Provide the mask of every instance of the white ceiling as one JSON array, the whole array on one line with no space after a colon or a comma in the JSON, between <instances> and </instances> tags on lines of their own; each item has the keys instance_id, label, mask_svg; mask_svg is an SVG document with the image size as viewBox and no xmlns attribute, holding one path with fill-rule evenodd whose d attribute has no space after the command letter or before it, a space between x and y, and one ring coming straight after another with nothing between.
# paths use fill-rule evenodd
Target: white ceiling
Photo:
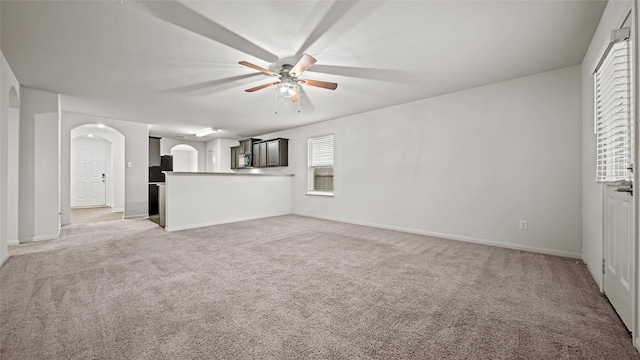
<instances>
[{"instance_id":1,"label":"white ceiling","mask_svg":"<svg viewBox=\"0 0 640 360\"><path fill-rule=\"evenodd\" d=\"M193 2L72 1L2 1L1 6L1 48L22 86L61 93L63 110L151 124L150 131L152 135L195 138L191 135L207 127L221 128L221 132L202 139L256 135L381 108L581 63L606 3L601 1L208 1ZM305 86L298 114L296 105L281 98L276 115L276 95L273 87L248 94L242 90L274 80L268 76L238 64L241 59L278 72L282 63L295 63L306 52L319 61L301 77L340 83L336 91Z\"/></svg>"}]
</instances>

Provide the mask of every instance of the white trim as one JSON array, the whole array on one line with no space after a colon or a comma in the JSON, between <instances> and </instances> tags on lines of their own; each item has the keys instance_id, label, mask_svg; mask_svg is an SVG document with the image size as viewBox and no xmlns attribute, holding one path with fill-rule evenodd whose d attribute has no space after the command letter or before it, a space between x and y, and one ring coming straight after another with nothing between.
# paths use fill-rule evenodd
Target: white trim
<instances>
[{"instance_id":1,"label":"white trim","mask_svg":"<svg viewBox=\"0 0 640 360\"><path fill-rule=\"evenodd\" d=\"M124 208L112 208L112 212L124 212Z\"/></svg>"},{"instance_id":2,"label":"white trim","mask_svg":"<svg viewBox=\"0 0 640 360\"><path fill-rule=\"evenodd\" d=\"M594 274L595 274L593 270L590 266L590 265L585 262L585 265L589 273L597 285L599 290L602 293L604 291L603 286L603 284L601 280L597 278ZM601 264L599 268L600 270L601 268ZM584 259L582 259L583 261L584 263Z\"/></svg>"},{"instance_id":3,"label":"white trim","mask_svg":"<svg viewBox=\"0 0 640 360\"><path fill-rule=\"evenodd\" d=\"M19 245L20 243L21 242L17 239L12 239L14 240L8 240L7 244L9 245L7 246Z\"/></svg>"},{"instance_id":4,"label":"white trim","mask_svg":"<svg viewBox=\"0 0 640 360\"><path fill-rule=\"evenodd\" d=\"M9 255L7 255L7 256L0 260L0 268L4 265L9 258Z\"/></svg>"},{"instance_id":5,"label":"white trim","mask_svg":"<svg viewBox=\"0 0 640 360\"><path fill-rule=\"evenodd\" d=\"M297 215L333 221L390 230L429 236L452 240L461 241L492 246L517 250L527 251L544 254L572 258L581 259L583 254L579 253L560 250L549 249L523 245L505 243L498 241L463 236L444 233L433 232L416 229L378 224L327 217L307 215L299 213L293 213Z\"/></svg>"},{"instance_id":6,"label":"white trim","mask_svg":"<svg viewBox=\"0 0 640 360\"><path fill-rule=\"evenodd\" d=\"M285 212L283 213L278 213L266 215L247 217L229 219L225 220L215 221L197 224L183 225L185 226L169 227L170 226L165 227L165 231L170 232L190 229L217 225L237 222L253 220L274 217L278 216L291 215L291 212Z\"/></svg>"},{"instance_id":7,"label":"white trim","mask_svg":"<svg viewBox=\"0 0 640 360\"><path fill-rule=\"evenodd\" d=\"M306 195L316 196L333 197L334 197L334 192L330 192L318 191L308 190L306 193Z\"/></svg>"},{"instance_id":8,"label":"white trim","mask_svg":"<svg viewBox=\"0 0 640 360\"><path fill-rule=\"evenodd\" d=\"M42 235L36 236L29 238L20 239L20 244L24 243L42 241L57 239L59 236L59 234L50 234L48 235Z\"/></svg>"},{"instance_id":9,"label":"white trim","mask_svg":"<svg viewBox=\"0 0 640 360\"><path fill-rule=\"evenodd\" d=\"M143 218L148 218L149 216L149 214L147 213L143 214L129 215L124 215L123 218L126 219Z\"/></svg>"}]
</instances>

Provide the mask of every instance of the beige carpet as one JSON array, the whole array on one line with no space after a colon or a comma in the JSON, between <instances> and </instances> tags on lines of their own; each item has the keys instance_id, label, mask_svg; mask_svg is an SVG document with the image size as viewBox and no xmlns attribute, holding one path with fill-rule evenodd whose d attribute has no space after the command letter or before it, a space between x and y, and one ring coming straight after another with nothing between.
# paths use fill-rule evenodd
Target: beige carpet
<instances>
[{"instance_id":1,"label":"beige carpet","mask_svg":"<svg viewBox=\"0 0 640 360\"><path fill-rule=\"evenodd\" d=\"M113 212L113 207L97 207L93 208L77 208L71 209L71 224L84 224L88 223L108 221L119 220L123 220L123 212Z\"/></svg>"},{"instance_id":2,"label":"beige carpet","mask_svg":"<svg viewBox=\"0 0 640 360\"><path fill-rule=\"evenodd\" d=\"M619 319L599 292L581 261L294 216L285 216L171 233L167 233L148 220L125 220L64 227L61 239L10 247L12 256L0 270L0 358L5 359L250 359L259 358L388 359L393 358L450 359L640 359Z\"/></svg>"}]
</instances>

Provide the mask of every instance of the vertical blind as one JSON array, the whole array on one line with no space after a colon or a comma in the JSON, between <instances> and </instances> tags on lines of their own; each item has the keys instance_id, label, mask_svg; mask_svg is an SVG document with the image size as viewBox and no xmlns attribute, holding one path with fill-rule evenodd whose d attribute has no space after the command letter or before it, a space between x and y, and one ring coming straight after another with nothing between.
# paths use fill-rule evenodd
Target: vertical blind
<instances>
[{"instance_id":1,"label":"vertical blind","mask_svg":"<svg viewBox=\"0 0 640 360\"><path fill-rule=\"evenodd\" d=\"M333 165L334 155L334 136L332 135L323 136L309 139L310 145L310 160L309 164L311 167L328 166Z\"/></svg>"},{"instance_id":2,"label":"vertical blind","mask_svg":"<svg viewBox=\"0 0 640 360\"><path fill-rule=\"evenodd\" d=\"M631 179L631 173L628 169L633 162L631 149L633 132L630 117L630 53L628 39L613 43L596 70L595 75L595 89L596 93L595 110L595 117L597 153L597 168L596 181L607 182Z\"/></svg>"}]
</instances>

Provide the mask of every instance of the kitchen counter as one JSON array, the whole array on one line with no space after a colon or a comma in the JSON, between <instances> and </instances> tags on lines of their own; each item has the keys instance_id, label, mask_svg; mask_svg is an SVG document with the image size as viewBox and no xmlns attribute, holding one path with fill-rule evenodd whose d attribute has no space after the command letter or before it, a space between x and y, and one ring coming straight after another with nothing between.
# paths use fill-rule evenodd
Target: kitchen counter
<instances>
[{"instance_id":1,"label":"kitchen counter","mask_svg":"<svg viewBox=\"0 0 640 360\"><path fill-rule=\"evenodd\" d=\"M165 231L173 231L260 218L291 214L292 210L292 200L293 174L271 173L228 173L194 172L166 172L166 187L164 185Z\"/></svg>"},{"instance_id":2,"label":"kitchen counter","mask_svg":"<svg viewBox=\"0 0 640 360\"><path fill-rule=\"evenodd\" d=\"M175 172L165 172L166 175L199 175L222 176L286 176L291 177L296 174L271 173L250 173L230 172L232 173L226 172Z\"/></svg>"}]
</instances>

